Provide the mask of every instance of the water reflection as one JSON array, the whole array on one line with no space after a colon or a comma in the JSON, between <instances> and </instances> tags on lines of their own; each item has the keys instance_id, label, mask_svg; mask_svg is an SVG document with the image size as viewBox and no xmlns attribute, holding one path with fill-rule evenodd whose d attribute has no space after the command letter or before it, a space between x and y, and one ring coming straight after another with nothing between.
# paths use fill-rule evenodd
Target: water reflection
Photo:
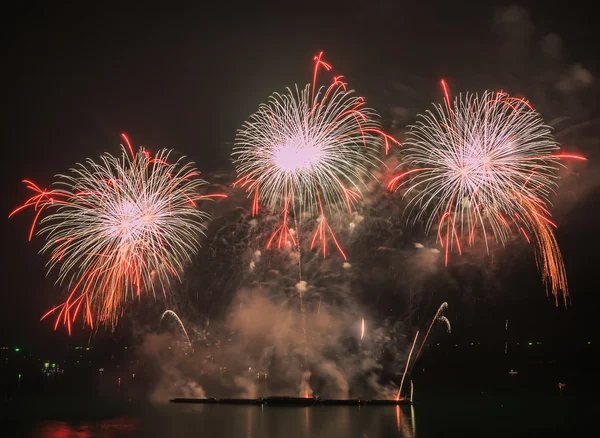
<instances>
[{"instance_id":1,"label":"water reflection","mask_svg":"<svg viewBox=\"0 0 600 438\"><path fill-rule=\"evenodd\" d=\"M114 437L125 437L136 436L140 428L140 424L139 419L131 417L121 417L116 419L105 420L97 422L79 422L57 421L45 421L33 426L31 435L36 437L61 438Z\"/></svg>"},{"instance_id":2,"label":"water reflection","mask_svg":"<svg viewBox=\"0 0 600 438\"><path fill-rule=\"evenodd\" d=\"M363 406L359 407L345 406L317 406L306 408L245 406L201 405L166 405L140 410L138 417L128 417L99 421L58 421L41 423L31 430L36 437L78 438L97 437L175 437L198 436L264 438L302 438L325 437L364 438L391 437L414 438L414 408L407 406Z\"/></svg>"},{"instance_id":3,"label":"water reflection","mask_svg":"<svg viewBox=\"0 0 600 438\"><path fill-rule=\"evenodd\" d=\"M254 425L253 421L253 417L255 414L256 410L248 410L247 417L247 438L252 438L253 436Z\"/></svg>"},{"instance_id":4,"label":"water reflection","mask_svg":"<svg viewBox=\"0 0 600 438\"><path fill-rule=\"evenodd\" d=\"M305 409L304 407L305 415L305 436L308 437L310 436L310 408L306 407Z\"/></svg>"}]
</instances>

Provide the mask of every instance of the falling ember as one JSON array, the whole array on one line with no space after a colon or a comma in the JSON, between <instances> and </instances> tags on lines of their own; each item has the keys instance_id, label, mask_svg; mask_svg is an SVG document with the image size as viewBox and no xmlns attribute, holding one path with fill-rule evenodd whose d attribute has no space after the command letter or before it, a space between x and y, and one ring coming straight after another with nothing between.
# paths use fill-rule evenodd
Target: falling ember
<instances>
[{"instance_id":1,"label":"falling ember","mask_svg":"<svg viewBox=\"0 0 600 438\"><path fill-rule=\"evenodd\" d=\"M542 279L556 299L561 295L566 302L568 287L563 259L553 231L556 226L551 219L549 200L557 185L558 173L563 159L587 160L579 155L559 153L559 146L552 135L551 130L526 100L488 91L479 96L473 94L459 95L452 103L447 84L442 80L444 104L435 105L434 111L427 111L410 130L402 152L402 171L390 180L389 188L393 190L403 189L403 196L408 198L407 213L416 222L424 218L427 232L436 227L439 245L444 249L446 266L453 247L461 254L463 245L473 246L477 236L481 236L489 254L489 244L495 241L505 245L511 236L520 234L526 241L532 243Z\"/></svg>"},{"instance_id":2,"label":"falling ember","mask_svg":"<svg viewBox=\"0 0 600 438\"><path fill-rule=\"evenodd\" d=\"M58 283L68 283L70 290L66 301L50 310L41 319L56 313L55 328L62 323L71 331L71 325L80 314L91 328L103 325L114 327L122 314L127 301L140 297L142 293L166 294L171 278L179 278L186 264L199 249L198 237L203 234L208 215L197 208L197 201L226 195L199 195L199 188L205 184L192 162L185 162L183 157L173 163L168 163L172 151L164 149L152 156L143 147L134 153L128 138L124 136L128 148L123 147L121 156L101 155L99 163L89 159L83 164L78 164L69 175L59 175L53 189L43 190L28 180L24 182L35 194L21 206L12 212L11 216L29 206L36 212L30 234L30 238L42 213L50 212L40 220L41 229L37 233L46 237L42 251L50 254L48 270L58 268Z\"/></svg>"},{"instance_id":3,"label":"falling ember","mask_svg":"<svg viewBox=\"0 0 600 438\"><path fill-rule=\"evenodd\" d=\"M306 211L319 216L319 224L311 242L311 248L321 247L324 258L327 254L327 239L331 240L345 260L346 256L334 234L328 219L333 212L343 210L351 212L366 186L363 180L373 179L372 171L379 162L377 156L384 143L387 151L391 143L400 144L382 131L377 112L365 106L365 100L348 90L341 76L336 76L329 86L316 88L317 75L320 68L331 70L331 66L323 60L322 51L315 59L313 83L282 94L276 93L254 113L238 132L232 154L238 177L234 185L243 188L253 200L252 212L255 216L263 206L281 213L282 221L267 243L267 248L279 248L300 245L287 222Z\"/></svg>"}]
</instances>

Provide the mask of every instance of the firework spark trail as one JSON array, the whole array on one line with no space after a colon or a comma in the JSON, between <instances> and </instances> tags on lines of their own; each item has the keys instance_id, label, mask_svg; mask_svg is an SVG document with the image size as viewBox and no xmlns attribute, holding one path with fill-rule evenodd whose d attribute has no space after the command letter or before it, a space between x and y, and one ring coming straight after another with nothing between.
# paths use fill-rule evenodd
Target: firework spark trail
<instances>
[{"instance_id":1,"label":"firework spark trail","mask_svg":"<svg viewBox=\"0 0 600 438\"><path fill-rule=\"evenodd\" d=\"M82 310L84 323L93 328L98 325L115 326L124 309L127 300L147 292L156 295L157 289L165 293L171 277L180 278L185 265L199 249L198 236L203 234L207 214L197 209L196 201L226 195L198 195L198 189L207 183L201 179L193 164L181 158L174 163L168 163L171 151L164 149L152 156L142 147L135 154L128 139L123 133L128 148L122 147L121 157L104 154L97 163L90 159L72 169L69 175L60 175L52 190L44 190L26 180L27 187L36 193L22 205L12 212L10 216L30 206L36 212L30 233L31 238L41 213L48 209L52 210L41 221L42 228L37 232L47 240L41 251L50 254L47 270L58 269L57 284L67 283L70 290L67 300L44 315L42 319L57 311L55 330L62 321L71 333L71 325Z\"/></svg>"},{"instance_id":2,"label":"firework spark trail","mask_svg":"<svg viewBox=\"0 0 600 438\"><path fill-rule=\"evenodd\" d=\"M446 317L442 317L441 314L444 310L446 310L448 306L447 302L443 302L440 306L437 311L429 326L425 336L415 358L415 360L413 363L417 361L424 346L431 330L436 321L444 322L447 327L449 333L450 331L450 325L449 321Z\"/></svg>"},{"instance_id":3,"label":"firework spark trail","mask_svg":"<svg viewBox=\"0 0 600 438\"><path fill-rule=\"evenodd\" d=\"M511 97L501 92L495 93L487 91L481 96L470 94L460 95L451 103L447 85L443 80L444 105L435 105L434 111L427 111L410 130L403 151L403 165L408 168L388 182L390 190L406 187L404 195L410 197L407 207L408 215L416 222L428 214L425 224L428 232L437 223L438 240L445 251L445 262L447 266L450 249L455 246L461 254L460 236L466 237L469 247L474 244L476 229L480 230L489 253L488 241L492 238L504 245L515 231L534 244L536 260L544 281L558 303L558 296L562 295L566 303L568 288L563 259L552 229L556 227L549 211L550 197L554 191L561 159L586 160L581 156L561 153L550 129L526 100Z\"/></svg>"},{"instance_id":4,"label":"firework spark trail","mask_svg":"<svg viewBox=\"0 0 600 438\"><path fill-rule=\"evenodd\" d=\"M316 81L319 68L331 69L330 65L323 61L321 52L315 59L313 83L301 90L296 86L295 91L288 89L286 94L274 93L266 104L262 104L238 132L233 153L238 179L233 185L244 188L253 199L253 215L257 214L261 205L275 211L280 211L283 219L269 240L267 246L280 248L287 244L299 245L287 222L293 212L295 217L304 212L319 213L319 224L311 242L311 249L319 243L322 247L323 257L327 254L326 236L330 236L342 256L346 257L327 220L327 215L344 207L349 211L360 198L363 179L372 177L371 170L378 161L377 154L384 141L387 152L391 143L400 144L382 131L376 111L365 107L365 100L347 89L341 76L336 76L330 86L316 89Z\"/></svg>"},{"instance_id":5,"label":"firework spark trail","mask_svg":"<svg viewBox=\"0 0 600 438\"><path fill-rule=\"evenodd\" d=\"M193 353L193 349L192 344L187 331L183 323L179 317L174 311L170 310L166 310L162 315L160 319L162 321L166 315L170 315L171 316L177 320L186 337L190 349Z\"/></svg>"},{"instance_id":6,"label":"firework spark trail","mask_svg":"<svg viewBox=\"0 0 600 438\"><path fill-rule=\"evenodd\" d=\"M404 381L405 378L408 370L408 365L409 367L411 357L418 338L419 332L420 331L417 331L410 351L409 354L405 368L405 370L402 377L399 389L397 395L396 400L399 400Z\"/></svg>"},{"instance_id":7,"label":"firework spark trail","mask_svg":"<svg viewBox=\"0 0 600 438\"><path fill-rule=\"evenodd\" d=\"M451 333L451 326L450 322L447 317L443 316L439 316L441 317L438 317L438 321L444 323L449 334Z\"/></svg>"},{"instance_id":8,"label":"firework spark trail","mask_svg":"<svg viewBox=\"0 0 600 438\"><path fill-rule=\"evenodd\" d=\"M445 323L450 333L450 323L448 319L440 315L449 305L444 301L438 309L434 317L431 322L424 338L419 349L411 366L411 358L414 347L415 347L419 332L417 332L406 364L404 373L401 382L397 397L397 401L399 399L403 384L404 380L406 374L411 372L412 368L418 359L420 355L422 349L426 341L433 326L436 321L440 321ZM412 400L412 394L411 397Z\"/></svg>"},{"instance_id":9,"label":"firework spark trail","mask_svg":"<svg viewBox=\"0 0 600 438\"><path fill-rule=\"evenodd\" d=\"M304 368L304 372L308 372L308 368L307 353L308 343L306 325L306 321L304 305L303 300L303 294L306 289L306 282L300 281L297 286L297 289L299 293L300 309L301 321L302 325L303 341L303 348ZM308 393L305 393L304 397L308 397Z\"/></svg>"},{"instance_id":10,"label":"firework spark trail","mask_svg":"<svg viewBox=\"0 0 600 438\"><path fill-rule=\"evenodd\" d=\"M361 325L361 334L360 339L362 340L364 336L365 328L365 323L364 318L362 318Z\"/></svg>"},{"instance_id":11,"label":"firework spark trail","mask_svg":"<svg viewBox=\"0 0 600 438\"><path fill-rule=\"evenodd\" d=\"M506 356L507 352L508 343L507 340L507 333L506 333L508 329L508 324L509 320L507 319L506 318L505 327L505 338L504 353Z\"/></svg>"},{"instance_id":12,"label":"firework spark trail","mask_svg":"<svg viewBox=\"0 0 600 438\"><path fill-rule=\"evenodd\" d=\"M306 325L306 317L303 299L303 293L306 287L301 288L303 289L299 289L300 311L302 327L303 337L303 347L304 369L304 373L308 372L308 341ZM301 246L299 245L297 246L298 256L298 272L299 284L304 284L305 287L307 283L302 281L302 257ZM298 220L297 215L294 215L295 230L295 234L299 241L300 237L300 228L298 225ZM308 397L308 391L306 390L303 397Z\"/></svg>"}]
</instances>

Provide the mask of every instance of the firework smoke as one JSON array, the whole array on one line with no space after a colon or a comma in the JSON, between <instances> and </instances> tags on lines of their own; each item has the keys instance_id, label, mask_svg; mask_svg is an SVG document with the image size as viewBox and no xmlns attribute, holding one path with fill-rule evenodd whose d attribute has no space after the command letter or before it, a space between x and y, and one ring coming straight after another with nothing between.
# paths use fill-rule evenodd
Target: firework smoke
<instances>
[{"instance_id":1,"label":"firework smoke","mask_svg":"<svg viewBox=\"0 0 600 438\"><path fill-rule=\"evenodd\" d=\"M286 267L286 257L277 252L270 252L249 276L267 276L253 286L242 289L232 298L227 313L219 320L212 320L208 331L196 342L193 338L194 356L185 355L183 350L172 356L166 356L161 367L182 369L181 382L172 385L172 396L176 396L177 388L188 388L190 380L201 387L209 395L214 397L285 395L297 396L316 395L329 398L367 397L372 398L394 398L398 383L392 382L394 368L405 361L402 322L394 320L375 321L369 318L365 308L355 300L349 286L354 278L333 258L323 260L316 253L305 266L306 281L299 286L292 264ZM368 336L357 336L356 323L363 318L371 320ZM302 289L304 309L300 309L298 288ZM169 383L162 380L157 386L162 393ZM155 337L147 335L147 343L159 342ZM277 273L263 265L277 267L279 262L281 266ZM164 379L171 379L173 372L164 372ZM190 334L195 331L187 322ZM241 283L250 283L246 277Z\"/></svg>"}]
</instances>

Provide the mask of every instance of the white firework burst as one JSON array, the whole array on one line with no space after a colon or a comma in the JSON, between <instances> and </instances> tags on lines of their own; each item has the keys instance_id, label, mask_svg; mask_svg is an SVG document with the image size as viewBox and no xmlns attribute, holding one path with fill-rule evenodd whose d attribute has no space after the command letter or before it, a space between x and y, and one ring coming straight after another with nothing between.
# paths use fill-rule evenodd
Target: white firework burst
<instances>
[{"instance_id":1,"label":"white firework burst","mask_svg":"<svg viewBox=\"0 0 600 438\"><path fill-rule=\"evenodd\" d=\"M315 86L307 85L301 90L297 87L282 94L274 93L266 104L262 104L238 132L232 155L239 179L236 183L254 197L253 214L257 214L259 205L284 213L284 227L275 232L286 241L289 234L285 224L291 209L298 215L303 212L312 213L316 210L322 217L322 235L327 227L324 213L344 207L350 212L365 187L364 181L370 179L373 167L379 162L377 155L384 143L388 148L390 141L397 142L382 131L376 111L366 107L364 99L349 91L339 77L335 77L332 85L315 90ZM315 74L320 65L330 70L330 66L322 61L321 54L316 58Z\"/></svg>"},{"instance_id":2,"label":"white firework burst","mask_svg":"<svg viewBox=\"0 0 600 438\"><path fill-rule=\"evenodd\" d=\"M302 91L289 89L287 94L273 94L267 104L263 104L238 133L233 154L238 175L242 178L248 192L256 192L260 203L272 209L283 209L290 198L302 209L314 208L319 197L325 205L337 207L354 203L363 186L363 180L370 177L382 139L371 130L380 128L376 114L368 108L359 109L363 102L351 92L346 91L339 85L332 90L319 90L315 102L311 102L310 88L308 84Z\"/></svg>"},{"instance_id":3,"label":"white firework burst","mask_svg":"<svg viewBox=\"0 0 600 438\"><path fill-rule=\"evenodd\" d=\"M47 270L58 269L58 283L69 285L70 293L65 303L52 309L48 314L60 310L56 323L64 322L69 328L81 310L87 323L94 326L94 321L113 327L122 313L126 301L146 293L166 292L171 278L179 278L192 255L197 253L207 214L196 207L197 200L220 195L199 196L199 188L206 184L192 163L181 158L172 164L168 162L172 151L164 149L152 156L141 147L135 155L130 147L131 157L124 147L120 158L104 153L98 163L90 159L72 169L68 175L59 175L52 191L41 190L31 182L27 185L38 193L20 208L32 206L37 210L36 220L45 208L53 210L40 221L41 228L37 234L43 235L46 242L41 251L51 254Z\"/></svg>"},{"instance_id":4,"label":"white firework burst","mask_svg":"<svg viewBox=\"0 0 600 438\"><path fill-rule=\"evenodd\" d=\"M424 217L427 232L437 224L438 240L445 247L447 264L450 247L455 246L461 251L460 237L468 236L468 244L472 245L479 230L487 247L490 236L503 246L514 232L522 234L528 242L534 241L537 258L544 280L549 280L553 294L567 294L567 283L562 257L551 227L556 227L549 212L550 198L557 185L559 161L564 158L585 159L579 156L557 153L560 149L547 125L526 100L488 91L479 96L475 94L459 95L451 104L445 83L441 82L447 97L444 105L435 105L434 111L427 111L409 131L402 153L402 165L406 170L392 179L389 186L396 189L405 185L404 196L408 197L407 214L416 222Z\"/></svg>"}]
</instances>

